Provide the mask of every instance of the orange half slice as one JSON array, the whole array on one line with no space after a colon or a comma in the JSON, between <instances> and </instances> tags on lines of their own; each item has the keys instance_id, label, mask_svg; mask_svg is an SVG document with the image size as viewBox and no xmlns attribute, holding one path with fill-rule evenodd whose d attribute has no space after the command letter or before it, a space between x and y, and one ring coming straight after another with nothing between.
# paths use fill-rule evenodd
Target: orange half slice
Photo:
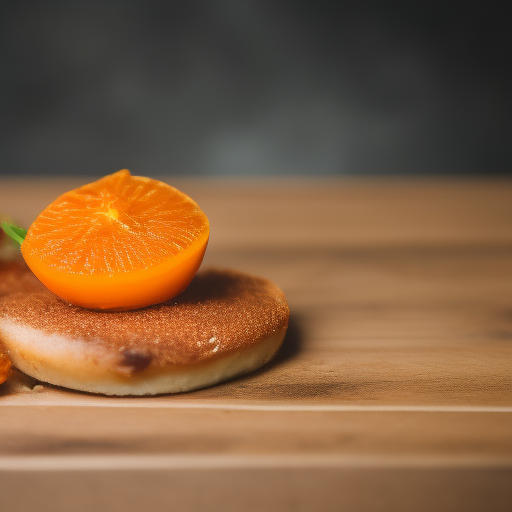
<instances>
[{"instance_id":1,"label":"orange half slice","mask_svg":"<svg viewBox=\"0 0 512 512\"><path fill-rule=\"evenodd\" d=\"M162 182L144 177L132 176L128 170L122 170L92 183L63 194L40 214L29 229L21 248L24 259L35 275L53 292L73 304L88 308L121 310L138 308L168 300L185 289L197 271L202 261L209 238L209 223L205 214L189 196Z\"/></svg>"}]
</instances>

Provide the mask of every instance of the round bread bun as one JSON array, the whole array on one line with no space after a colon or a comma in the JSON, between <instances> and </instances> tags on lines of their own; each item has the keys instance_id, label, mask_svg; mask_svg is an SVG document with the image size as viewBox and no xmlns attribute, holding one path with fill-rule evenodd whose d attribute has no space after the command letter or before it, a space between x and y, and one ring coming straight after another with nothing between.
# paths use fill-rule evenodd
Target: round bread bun
<instances>
[{"instance_id":1,"label":"round bread bun","mask_svg":"<svg viewBox=\"0 0 512 512\"><path fill-rule=\"evenodd\" d=\"M118 312L94 311L71 305L47 290L33 275L23 262L0 263L0 342L15 367L38 380L76 390L109 395L146 395L183 392L209 386L256 369L270 360L281 345L288 325L289 309L283 292L274 284L267 280L228 270L211 270L199 272L183 293L167 302L137 310Z\"/></svg>"}]
</instances>

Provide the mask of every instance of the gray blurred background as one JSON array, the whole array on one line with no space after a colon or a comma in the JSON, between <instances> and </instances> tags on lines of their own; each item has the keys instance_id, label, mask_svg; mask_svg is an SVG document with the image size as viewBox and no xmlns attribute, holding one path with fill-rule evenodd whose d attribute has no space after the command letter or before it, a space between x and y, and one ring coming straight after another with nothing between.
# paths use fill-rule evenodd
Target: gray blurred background
<instances>
[{"instance_id":1,"label":"gray blurred background","mask_svg":"<svg viewBox=\"0 0 512 512\"><path fill-rule=\"evenodd\" d=\"M52 2L38 1L0 2L1 69L0 174L103 175L127 166L135 175L217 175L288 174L296 175L395 174L511 174L511 33L504 3L407 2L403 3L271 0L173 1L122 1Z\"/></svg>"}]
</instances>

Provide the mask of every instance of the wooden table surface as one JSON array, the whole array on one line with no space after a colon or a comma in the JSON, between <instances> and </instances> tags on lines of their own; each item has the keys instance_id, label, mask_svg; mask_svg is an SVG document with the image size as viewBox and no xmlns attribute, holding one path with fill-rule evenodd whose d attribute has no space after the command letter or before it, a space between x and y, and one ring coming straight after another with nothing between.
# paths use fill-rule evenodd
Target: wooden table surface
<instances>
[{"instance_id":1,"label":"wooden table surface","mask_svg":"<svg viewBox=\"0 0 512 512\"><path fill-rule=\"evenodd\" d=\"M167 180L195 198L211 219L211 241L203 266L229 267L270 278L284 289L291 308L291 323L283 346L276 359L258 372L217 386L187 394L140 398L111 398L77 393L39 383L18 373L0 388L0 510L75 511L105 510L254 511L380 511L512 511L512 182L504 180L337 180L331 179ZM24 181L4 178L0 180L0 209L27 225L56 195L85 181L54 179Z\"/></svg>"}]
</instances>

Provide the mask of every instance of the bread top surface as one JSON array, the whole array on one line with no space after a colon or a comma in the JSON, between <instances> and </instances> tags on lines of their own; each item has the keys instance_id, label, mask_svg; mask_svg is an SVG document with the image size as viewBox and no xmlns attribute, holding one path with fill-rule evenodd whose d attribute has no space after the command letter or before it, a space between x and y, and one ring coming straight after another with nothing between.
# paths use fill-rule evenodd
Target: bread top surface
<instances>
[{"instance_id":1,"label":"bread top surface","mask_svg":"<svg viewBox=\"0 0 512 512\"><path fill-rule=\"evenodd\" d=\"M116 360L113 370L132 374L151 366L177 365L182 366L197 364L257 343L279 329L287 328L289 309L283 292L274 284L267 280L228 270L208 270L199 272L183 293L167 302L132 311L114 312L93 311L74 306L56 296L41 284L22 261L0 263L0 317L21 325L31 327L46 334L55 334L77 343L77 348L85 343L92 352L115 354Z\"/></svg>"}]
</instances>

